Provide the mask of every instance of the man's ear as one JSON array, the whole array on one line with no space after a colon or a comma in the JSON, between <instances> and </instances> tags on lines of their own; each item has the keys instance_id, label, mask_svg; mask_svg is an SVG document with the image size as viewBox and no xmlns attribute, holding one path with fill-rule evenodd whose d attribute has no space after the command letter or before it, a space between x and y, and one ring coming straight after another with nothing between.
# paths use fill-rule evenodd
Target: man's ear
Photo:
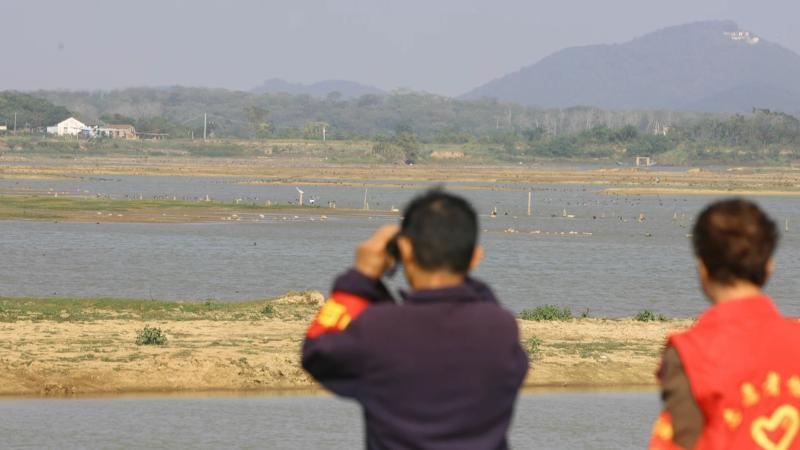
<instances>
[{"instance_id":1,"label":"man's ear","mask_svg":"<svg viewBox=\"0 0 800 450\"><path fill-rule=\"evenodd\" d=\"M707 280L708 278L708 270L706 266L702 260L699 257L695 257L696 267L697 267L698 275L699 276L701 280Z\"/></svg>"},{"instance_id":2,"label":"man's ear","mask_svg":"<svg viewBox=\"0 0 800 450\"><path fill-rule=\"evenodd\" d=\"M471 271L477 268L480 264L484 256L484 251L481 245L477 245L474 250L472 258L470 263L469 270Z\"/></svg>"},{"instance_id":3,"label":"man's ear","mask_svg":"<svg viewBox=\"0 0 800 450\"><path fill-rule=\"evenodd\" d=\"M770 258L767 263L766 268L766 280L764 281L768 281L771 277L774 272L775 268L775 262L773 258Z\"/></svg>"},{"instance_id":4,"label":"man's ear","mask_svg":"<svg viewBox=\"0 0 800 450\"><path fill-rule=\"evenodd\" d=\"M401 262L407 267L409 262L413 262L414 254L413 248L412 244L410 240L407 236L399 236L397 242L400 255Z\"/></svg>"}]
</instances>

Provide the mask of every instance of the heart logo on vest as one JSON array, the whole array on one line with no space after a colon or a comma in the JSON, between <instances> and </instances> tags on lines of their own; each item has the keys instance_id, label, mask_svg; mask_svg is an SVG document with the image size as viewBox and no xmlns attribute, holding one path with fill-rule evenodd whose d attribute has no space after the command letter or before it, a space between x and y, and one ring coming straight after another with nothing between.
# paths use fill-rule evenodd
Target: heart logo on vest
<instances>
[{"instance_id":1,"label":"heart logo on vest","mask_svg":"<svg viewBox=\"0 0 800 450\"><path fill-rule=\"evenodd\" d=\"M800 429L800 412L794 407L790 405L784 405L775 410L771 417L760 417L753 421L751 428L751 435L755 442L764 450L788 450L794 441ZM776 441L768 435L773 434L780 429L784 430L781 438Z\"/></svg>"}]
</instances>

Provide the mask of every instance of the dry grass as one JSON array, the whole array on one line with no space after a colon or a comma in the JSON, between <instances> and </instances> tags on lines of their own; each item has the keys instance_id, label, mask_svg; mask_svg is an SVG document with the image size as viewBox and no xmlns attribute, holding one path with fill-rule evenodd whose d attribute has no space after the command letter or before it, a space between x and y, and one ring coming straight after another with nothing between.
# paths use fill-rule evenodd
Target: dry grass
<instances>
[{"instance_id":1,"label":"dry grass","mask_svg":"<svg viewBox=\"0 0 800 450\"><path fill-rule=\"evenodd\" d=\"M647 169L625 168L590 170L569 170L535 166L421 165L416 166L361 164L340 165L324 163L313 159L238 158L234 159L211 158L129 157L85 157L68 160L40 158L26 159L0 168L0 176L127 175L148 175L238 177L256 178L272 184L288 184L304 181L332 180L339 181L379 180L396 181L423 181L497 183L571 183L676 189L683 193L701 189L710 189L726 192L733 190L786 192L800 190L800 171L792 169L741 169L722 171L662 171Z\"/></svg>"},{"instance_id":2,"label":"dry grass","mask_svg":"<svg viewBox=\"0 0 800 450\"><path fill-rule=\"evenodd\" d=\"M317 385L300 369L300 348L307 325L324 299L321 293L294 293L274 300L242 303L175 302L97 299L73 300L0 299L0 395L38 395L115 394L137 392L223 391L274 391L290 389L316 389ZM532 353L532 365L525 385L529 387L613 387L652 386L661 348L668 333L688 327L689 321L637 322L633 320L574 319L560 322L519 321L523 346ZM165 331L168 341L164 346L136 346L136 335L146 324Z\"/></svg>"}]
</instances>

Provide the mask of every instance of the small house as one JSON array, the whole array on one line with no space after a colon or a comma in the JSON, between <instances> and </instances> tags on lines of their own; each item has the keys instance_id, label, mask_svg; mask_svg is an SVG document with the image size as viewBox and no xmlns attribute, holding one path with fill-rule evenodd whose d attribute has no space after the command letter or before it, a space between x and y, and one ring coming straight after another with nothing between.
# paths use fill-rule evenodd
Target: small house
<instances>
[{"instance_id":1,"label":"small house","mask_svg":"<svg viewBox=\"0 0 800 450\"><path fill-rule=\"evenodd\" d=\"M89 128L83 123L73 117L71 117L53 126L47 127L47 133L62 136L68 135L69 136L77 136Z\"/></svg>"},{"instance_id":2,"label":"small house","mask_svg":"<svg viewBox=\"0 0 800 450\"><path fill-rule=\"evenodd\" d=\"M125 124L109 124L109 125L97 127L96 136L123 139L137 139L137 135L134 126Z\"/></svg>"}]
</instances>

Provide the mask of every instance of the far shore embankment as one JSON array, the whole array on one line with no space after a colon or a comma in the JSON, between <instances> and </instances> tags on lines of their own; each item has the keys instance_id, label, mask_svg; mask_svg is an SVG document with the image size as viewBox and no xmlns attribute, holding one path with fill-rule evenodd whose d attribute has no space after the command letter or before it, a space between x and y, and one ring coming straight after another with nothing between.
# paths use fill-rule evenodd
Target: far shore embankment
<instances>
[{"instance_id":1,"label":"far shore embankment","mask_svg":"<svg viewBox=\"0 0 800 450\"><path fill-rule=\"evenodd\" d=\"M0 396L96 396L138 394L246 393L275 395L321 393L322 389L307 376L300 367L299 354L306 327L324 299L320 292L289 293L277 299L235 303L97 299L0 299ZM655 372L667 334L688 327L692 321L583 318L560 321L519 320L522 345L530 355L531 369L525 381L526 389L610 389L655 388ZM159 328L166 341L163 345L137 345L145 327Z\"/></svg>"},{"instance_id":2,"label":"far shore embankment","mask_svg":"<svg viewBox=\"0 0 800 450\"><path fill-rule=\"evenodd\" d=\"M775 196L800 196L800 170L787 168L681 169L660 170L656 168L570 168L566 166L527 165L485 166L444 164L411 166L401 165L328 164L316 161L261 158L222 159L218 158L82 157L74 159L18 158L0 167L0 180L14 181L0 188L0 219L21 220L50 220L92 222L183 223L257 220L267 218L291 220L296 215L315 220L324 220L330 216L367 216L396 215L399 211L336 208L331 205L316 205L230 200L226 202L213 198L213 193L201 192L179 198L170 192L148 197L132 192L121 198L109 196L101 192L60 191L49 186L27 187L25 181L72 181L77 183L98 178L109 180L120 176L159 177L164 176L225 178L226 182L249 186L292 186L419 190L438 183L448 184L449 189L518 192L532 191L535 196L557 185L578 186L609 196Z\"/></svg>"},{"instance_id":3,"label":"far shore embankment","mask_svg":"<svg viewBox=\"0 0 800 450\"><path fill-rule=\"evenodd\" d=\"M74 196L42 191L0 189L0 220L43 220L100 223L198 223L221 222L249 222L267 219L280 221L300 218L324 221L333 216L356 216L373 217L398 215L398 211L390 211L304 206L294 204L225 202L209 200L152 199L89 197Z\"/></svg>"},{"instance_id":4,"label":"far shore embankment","mask_svg":"<svg viewBox=\"0 0 800 450\"><path fill-rule=\"evenodd\" d=\"M451 162L434 162L415 165L392 164L334 163L312 158L286 158L268 157L228 158L128 156L82 156L63 158L36 156L0 156L0 178L21 180L80 178L94 176L181 176L242 178L243 183L282 185L302 184L356 186L364 182L377 182L375 188L413 188L407 184L417 182L440 183L461 183L460 188L469 188L471 184L493 184L495 189L515 189L515 185L538 184L578 184L630 188L675 189L686 191L800 192L800 169L792 167L742 167L703 169L699 168L619 167L602 168L577 162L509 164L470 164Z\"/></svg>"}]
</instances>

